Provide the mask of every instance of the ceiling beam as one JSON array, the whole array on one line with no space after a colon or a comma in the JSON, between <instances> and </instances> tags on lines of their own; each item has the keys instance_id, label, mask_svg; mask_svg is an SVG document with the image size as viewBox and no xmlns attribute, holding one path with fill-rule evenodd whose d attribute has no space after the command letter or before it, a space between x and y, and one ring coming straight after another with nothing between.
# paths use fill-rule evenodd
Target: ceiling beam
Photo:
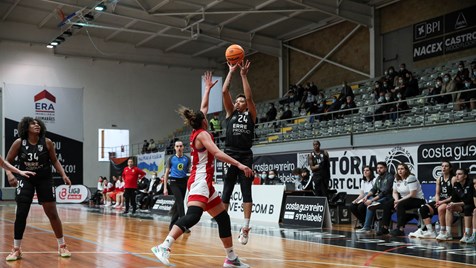
<instances>
[{"instance_id":1,"label":"ceiling beam","mask_svg":"<svg viewBox=\"0 0 476 268\"><path fill-rule=\"evenodd\" d=\"M152 13L158 10L162 7L169 3L173 2L173 0L163 0L163 1L157 4L153 7L148 10L148 13Z\"/></svg>"},{"instance_id":2,"label":"ceiling beam","mask_svg":"<svg viewBox=\"0 0 476 268\"><path fill-rule=\"evenodd\" d=\"M121 29L119 30L118 30L112 33L104 39L106 40L104 41L108 41L110 40L118 34L124 31L125 30ZM132 26L136 23L137 23L137 20L135 19L126 24L123 28L127 29Z\"/></svg>"},{"instance_id":3,"label":"ceiling beam","mask_svg":"<svg viewBox=\"0 0 476 268\"><path fill-rule=\"evenodd\" d=\"M151 15L156 16L174 16L197 15L216 15L239 14L257 14L280 13L289 13L298 11L305 12L320 12L320 10L316 8L298 8L296 9L281 9L259 10L232 10L210 11L199 11L193 12L187 11L181 12L177 12L151 13Z\"/></svg>"},{"instance_id":4,"label":"ceiling beam","mask_svg":"<svg viewBox=\"0 0 476 268\"><path fill-rule=\"evenodd\" d=\"M40 28L42 28L54 15L55 14L57 13L57 10L62 10L60 9L64 6L62 5L58 5L55 9L48 14L38 25L37 27Z\"/></svg>"},{"instance_id":5,"label":"ceiling beam","mask_svg":"<svg viewBox=\"0 0 476 268\"><path fill-rule=\"evenodd\" d=\"M143 0L135 0L136 2L143 11L148 12L148 11L150 8L148 4Z\"/></svg>"},{"instance_id":6,"label":"ceiling beam","mask_svg":"<svg viewBox=\"0 0 476 268\"><path fill-rule=\"evenodd\" d=\"M21 0L16 0L10 7L7 11L2 18L2 21L5 21L6 19L17 5L18 5Z\"/></svg>"}]
</instances>

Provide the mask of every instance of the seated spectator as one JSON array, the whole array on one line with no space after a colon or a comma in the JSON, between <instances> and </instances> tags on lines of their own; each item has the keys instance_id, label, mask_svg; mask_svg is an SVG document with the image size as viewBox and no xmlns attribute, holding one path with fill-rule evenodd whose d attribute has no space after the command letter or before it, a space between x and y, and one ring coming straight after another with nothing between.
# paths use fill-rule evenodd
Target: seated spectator
<instances>
[{"instance_id":1,"label":"seated spectator","mask_svg":"<svg viewBox=\"0 0 476 268\"><path fill-rule=\"evenodd\" d=\"M105 192L106 200L105 206L108 207L108 206L112 206L113 201L115 201L115 193L114 195L115 187L115 182L117 181L117 177L115 176L113 176L111 181L108 182L106 188Z\"/></svg>"},{"instance_id":2,"label":"seated spectator","mask_svg":"<svg viewBox=\"0 0 476 268\"><path fill-rule=\"evenodd\" d=\"M406 89L406 85L404 82L404 78L402 77L396 77L395 85L394 88L390 90L391 94L394 99L398 97L396 96L399 94L404 97L407 95L405 93Z\"/></svg>"},{"instance_id":3,"label":"seated spectator","mask_svg":"<svg viewBox=\"0 0 476 268\"><path fill-rule=\"evenodd\" d=\"M353 100L355 96L352 89L348 84L347 81L344 81L340 92L339 95L338 99L340 103L344 103L345 102L347 97L350 96L351 96Z\"/></svg>"},{"instance_id":4,"label":"seated spectator","mask_svg":"<svg viewBox=\"0 0 476 268\"><path fill-rule=\"evenodd\" d=\"M284 111L283 109L282 115L278 118L281 120L289 119L293 117L293 115L289 105L286 105Z\"/></svg>"},{"instance_id":5,"label":"seated spectator","mask_svg":"<svg viewBox=\"0 0 476 268\"><path fill-rule=\"evenodd\" d=\"M149 145L147 151L149 153L153 152L157 152L157 147L155 143L154 139L150 139Z\"/></svg>"},{"instance_id":6,"label":"seated spectator","mask_svg":"<svg viewBox=\"0 0 476 268\"><path fill-rule=\"evenodd\" d=\"M383 95L388 92L389 89L387 89L383 87L381 82L379 81L375 81L374 86L374 91L373 91L375 99L378 100L379 96Z\"/></svg>"},{"instance_id":7,"label":"seated spectator","mask_svg":"<svg viewBox=\"0 0 476 268\"><path fill-rule=\"evenodd\" d=\"M144 141L141 152L143 154L147 153L149 145L148 141L146 140L144 140Z\"/></svg>"},{"instance_id":8,"label":"seated spectator","mask_svg":"<svg viewBox=\"0 0 476 268\"><path fill-rule=\"evenodd\" d=\"M138 188L137 200L139 205L139 209L145 210L146 209L147 202L146 198L148 197L148 190L150 185L150 181L147 177L143 176L139 181L137 190Z\"/></svg>"},{"instance_id":9,"label":"seated spectator","mask_svg":"<svg viewBox=\"0 0 476 268\"><path fill-rule=\"evenodd\" d=\"M277 109L275 107L274 103L269 103L270 108L269 109L266 113L266 116L262 118L261 119L260 121L261 123L268 122L276 120L277 113Z\"/></svg>"},{"instance_id":10,"label":"seated spectator","mask_svg":"<svg viewBox=\"0 0 476 268\"><path fill-rule=\"evenodd\" d=\"M473 84L476 84L476 61L472 61L471 64L470 77L472 81Z\"/></svg>"},{"instance_id":11,"label":"seated spectator","mask_svg":"<svg viewBox=\"0 0 476 268\"><path fill-rule=\"evenodd\" d=\"M305 88L304 94L302 99L300 109L308 110L316 101L316 96L312 94L309 88Z\"/></svg>"},{"instance_id":12,"label":"seated spectator","mask_svg":"<svg viewBox=\"0 0 476 268\"><path fill-rule=\"evenodd\" d=\"M313 83L315 82L310 81L312 82L308 82L307 85L308 89L309 88L312 95L316 96L318 94L318 90L317 86Z\"/></svg>"},{"instance_id":13,"label":"seated spectator","mask_svg":"<svg viewBox=\"0 0 476 268\"><path fill-rule=\"evenodd\" d=\"M452 92L457 92L456 81L452 79L451 80L451 75L449 73L445 73L443 77L443 81L442 85L441 94L444 94L442 97L442 102L446 104L456 101L456 94L454 93ZM453 94L445 94L446 93L453 93Z\"/></svg>"},{"instance_id":14,"label":"seated spectator","mask_svg":"<svg viewBox=\"0 0 476 268\"><path fill-rule=\"evenodd\" d=\"M464 92L457 92L456 110L470 109L472 110L476 108L476 88L475 83L474 85L469 77L464 81L464 86L460 89Z\"/></svg>"},{"instance_id":15,"label":"seated spectator","mask_svg":"<svg viewBox=\"0 0 476 268\"><path fill-rule=\"evenodd\" d=\"M375 181L374 185L370 191L364 196L362 201L365 205L367 207L365 220L363 228L357 232L369 232L371 229L371 225L377 208L383 208L388 207L393 205L392 188L394 180L394 176L388 172L387 164L383 161L377 163L377 172L378 176ZM378 230L377 235L389 234L388 227L390 223L390 219L391 213L384 214L382 218L382 223L380 226L380 230Z\"/></svg>"},{"instance_id":16,"label":"seated spectator","mask_svg":"<svg viewBox=\"0 0 476 268\"><path fill-rule=\"evenodd\" d=\"M264 184L268 185L272 185L276 184L278 180L277 173L275 170L269 170L267 174L267 176L264 182Z\"/></svg>"},{"instance_id":17,"label":"seated spectator","mask_svg":"<svg viewBox=\"0 0 476 268\"><path fill-rule=\"evenodd\" d=\"M97 189L96 193L92 195L91 200L92 201L94 205L98 205L103 204L103 203L105 199L103 195L104 188L103 181L103 177L101 176L100 175L98 181L97 185Z\"/></svg>"},{"instance_id":18,"label":"seated spectator","mask_svg":"<svg viewBox=\"0 0 476 268\"><path fill-rule=\"evenodd\" d=\"M418 179L414 175L410 173L409 167L406 164L402 163L397 166L397 173L393 185L393 194L394 202L393 207L397 213L397 228L391 231L391 236L401 236L405 235L404 230L406 223L415 217L415 215L406 214L406 211L412 209L417 208L426 203L420 183ZM384 213L389 213L392 209L392 207L384 207Z\"/></svg>"},{"instance_id":19,"label":"seated spectator","mask_svg":"<svg viewBox=\"0 0 476 268\"><path fill-rule=\"evenodd\" d=\"M433 201L421 206L419 213L424 225L414 232L410 233L408 237L427 238L437 238L435 232L431 223L431 217L436 214L438 215L440 226L441 226L440 233L443 233L446 227L446 221L445 217L447 204L451 201L451 197L454 184L457 178L453 176L452 164L448 161L443 161L441 165L442 171L442 176L436 179L436 189Z\"/></svg>"},{"instance_id":20,"label":"seated spectator","mask_svg":"<svg viewBox=\"0 0 476 268\"><path fill-rule=\"evenodd\" d=\"M164 178L163 176L160 178L156 176L156 172L155 174L153 173L151 182L150 183L148 191L148 195L144 200L144 210L148 211L153 208L154 205L159 197L163 195L164 189L165 187L163 181L164 183ZM166 185L168 192L171 192L170 187L170 185Z\"/></svg>"},{"instance_id":21,"label":"seated spectator","mask_svg":"<svg viewBox=\"0 0 476 268\"><path fill-rule=\"evenodd\" d=\"M350 209L353 215L358 219L358 223L356 227L360 229L364 226L367 208L367 207L363 201L363 199L373 187L375 182L375 176L369 165L363 168L363 178L360 185L360 191L359 195L356 199L352 201Z\"/></svg>"},{"instance_id":22,"label":"seated spectator","mask_svg":"<svg viewBox=\"0 0 476 268\"><path fill-rule=\"evenodd\" d=\"M457 68L458 68L458 70L454 79L456 82L458 88L460 88L464 87L464 83L466 80L466 79L470 78L470 74L468 69L464 67L464 61L460 61Z\"/></svg>"},{"instance_id":23,"label":"seated spectator","mask_svg":"<svg viewBox=\"0 0 476 268\"><path fill-rule=\"evenodd\" d=\"M384 74L385 75L383 79L382 78L384 84L386 81L387 83L388 88L390 88L394 86L394 81L397 74L393 66L390 66ZM384 87L386 87L385 84Z\"/></svg>"},{"instance_id":24,"label":"seated spectator","mask_svg":"<svg viewBox=\"0 0 476 268\"><path fill-rule=\"evenodd\" d=\"M356 104L354 101L352 96L347 96L346 101L342 106L341 109L343 112L342 114L341 112L341 117L345 117L344 116L349 114L356 113L356 111L352 109L356 108Z\"/></svg>"},{"instance_id":25,"label":"seated spectator","mask_svg":"<svg viewBox=\"0 0 476 268\"><path fill-rule=\"evenodd\" d=\"M333 113L330 115L327 115L327 117L331 117L329 118L334 119L336 116L336 114L331 112L339 111L342 105L342 104L335 95L334 98L333 97L332 102L328 107L325 113Z\"/></svg>"},{"instance_id":26,"label":"seated spectator","mask_svg":"<svg viewBox=\"0 0 476 268\"><path fill-rule=\"evenodd\" d=\"M387 109L389 109L389 106L384 104L388 103L387 102L385 95L380 95L379 100L378 98L377 103L375 106L374 116L374 120L386 120L387 118ZM389 95L390 95L390 93L386 93ZM383 94L383 92L380 93Z\"/></svg>"},{"instance_id":27,"label":"seated spectator","mask_svg":"<svg viewBox=\"0 0 476 268\"><path fill-rule=\"evenodd\" d=\"M458 168L456 171L456 180L454 184L451 199L446 208L446 230L441 233L435 238L440 241L446 241L453 240L451 226L455 212L459 213L464 212L464 234L460 241L466 244L471 237L472 221L473 211L475 210L474 193L475 189L473 185L476 181L476 179L472 180L469 178L468 169Z\"/></svg>"},{"instance_id":28,"label":"seated spectator","mask_svg":"<svg viewBox=\"0 0 476 268\"><path fill-rule=\"evenodd\" d=\"M295 186L295 190L302 190L303 186L301 182L302 180L301 173L301 169L299 168L295 168L291 173L292 178L292 182L293 182Z\"/></svg>"},{"instance_id":29,"label":"seated spectator","mask_svg":"<svg viewBox=\"0 0 476 268\"><path fill-rule=\"evenodd\" d=\"M312 180L310 178L310 173L309 169L305 168L302 168L301 171L301 183L303 186L303 190L312 190L313 186L312 184Z\"/></svg>"},{"instance_id":30,"label":"seated spectator","mask_svg":"<svg viewBox=\"0 0 476 268\"><path fill-rule=\"evenodd\" d=\"M295 89L297 87L290 85L289 89L278 102L282 105L287 104L292 102L294 104L297 99L297 93Z\"/></svg>"},{"instance_id":31,"label":"seated spectator","mask_svg":"<svg viewBox=\"0 0 476 268\"><path fill-rule=\"evenodd\" d=\"M107 188L109 183L107 177L102 177L102 187L103 191L102 192L102 196L103 204L106 205L107 201L107 196L106 198L107 192Z\"/></svg>"},{"instance_id":32,"label":"seated spectator","mask_svg":"<svg viewBox=\"0 0 476 268\"><path fill-rule=\"evenodd\" d=\"M257 170L255 169L253 173L254 177L253 179L253 183L251 184L255 185L259 185L263 184L261 182L261 178Z\"/></svg>"},{"instance_id":33,"label":"seated spectator","mask_svg":"<svg viewBox=\"0 0 476 268\"><path fill-rule=\"evenodd\" d=\"M407 73L411 73L410 71L406 69L406 65L405 63L401 63L400 66L399 73L398 71L397 76L405 78Z\"/></svg>"},{"instance_id":34,"label":"seated spectator","mask_svg":"<svg viewBox=\"0 0 476 268\"><path fill-rule=\"evenodd\" d=\"M122 177L123 176L119 176L116 182L115 187L115 193L116 203L114 207L114 208L121 209L124 207L124 197L125 183Z\"/></svg>"},{"instance_id":35,"label":"seated spectator","mask_svg":"<svg viewBox=\"0 0 476 268\"><path fill-rule=\"evenodd\" d=\"M397 98L396 101L398 101L395 105L395 109L396 113L393 113L393 115L391 117L394 121L402 115L400 114L408 113L410 110L410 108L405 100L405 99L401 94L397 94Z\"/></svg>"},{"instance_id":36,"label":"seated spectator","mask_svg":"<svg viewBox=\"0 0 476 268\"><path fill-rule=\"evenodd\" d=\"M427 104L434 105L440 103L444 102L443 101L442 97L440 95L442 87L443 82L443 78L441 77L437 77L435 81L435 86L429 88L428 97L430 97L426 99Z\"/></svg>"}]
</instances>

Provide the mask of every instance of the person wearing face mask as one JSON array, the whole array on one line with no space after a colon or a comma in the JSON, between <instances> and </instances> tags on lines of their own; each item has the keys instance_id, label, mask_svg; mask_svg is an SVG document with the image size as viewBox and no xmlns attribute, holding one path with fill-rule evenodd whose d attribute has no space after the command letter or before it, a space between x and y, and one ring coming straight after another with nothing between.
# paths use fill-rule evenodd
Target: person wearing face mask
<instances>
[{"instance_id":1,"label":"person wearing face mask","mask_svg":"<svg viewBox=\"0 0 476 268\"><path fill-rule=\"evenodd\" d=\"M355 97L355 96L352 89L348 84L347 81L344 81L342 85L342 87L339 96L338 100L340 103L344 103L347 97L350 96L353 98Z\"/></svg>"},{"instance_id":2,"label":"person wearing face mask","mask_svg":"<svg viewBox=\"0 0 476 268\"><path fill-rule=\"evenodd\" d=\"M268 173L267 178L267 182L266 184L272 185L276 184L277 176L277 174L275 170L269 170Z\"/></svg>"},{"instance_id":3,"label":"person wearing face mask","mask_svg":"<svg viewBox=\"0 0 476 268\"><path fill-rule=\"evenodd\" d=\"M407 98L416 96L420 94L420 92L417 79L414 78L412 73L411 72L407 72L405 75L405 85L406 85L404 93L405 97Z\"/></svg>"},{"instance_id":4,"label":"person wearing face mask","mask_svg":"<svg viewBox=\"0 0 476 268\"><path fill-rule=\"evenodd\" d=\"M398 71L397 76L405 78L407 73L411 73L410 71L406 69L406 65L405 63L401 63L400 65L399 72Z\"/></svg>"},{"instance_id":5,"label":"person wearing face mask","mask_svg":"<svg viewBox=\"0 0 476 268\"><path fill-rule=\"evenodd\" d=\"M293 117L293 115L289 105L286 105L284 110L282 114L279 118L280 120L289 119Z\"/></svg>"},{"instance_id":6,"label":"person wearing face mask","mask_svg":"<svg viewBox=\"0 0 476 268\"><path fill-rule=\"evenodd\" d=\"M461 90L464 92L458 92L457 97L456 106L456 110L461 110L465 108L470 109L472 110L476 108L476 94L475 87L476 87L472 82L470 78L468 76L464 82L464 86Z\"/></svg>"},{"instance_id":7,"label":"person wearing face mask","mask_svg":"<svg viewBox=\"0 0 476 268\"><path fill-rule=\"evenodd\" d=\"M469 71L468 69L464 67L464 62L462 61L461 60L458 64L457 70L458 70L455 77L455 80L457 84L457 87L460 88L464 87L464 80L465 82L468 77L469 79Z\"/></svg>"},{"instance_id":8,"label":"person wearing face mask","mask_svg":"<svg viewBox=\"0 0 476 268\"><path fill-rule=\"evenodd\" d=\"M406 97L406 93L405 95L406 89L406 85L403 77L397 76L395 79L395 87L389 91L392 93L392 97L394 97L395 98L399 93L403 96L401 97Z\"/></svg>"},{"instance_id":9,"label":"person wearing face mask","mask_svg":"<svg viewBox=\"0 0 476 268\"><path fill-rule=\"evenodd\" d=\"M435 82L435 86L429 88L428 97L426 101L427 101L427 104L434 105L438 103L442 103L442 98L438 95L441 93L443 81L443 78L439 76L439 77L436 78Z\"/></svg>"},{"instance_id":10,"label":"person wearing face mask","mask_svg":"<svg viewBox=\"0 0 476 268\"><path fill-rule=\"evenodd\" d=\"M441 92L442 96L441 95L442 101L443 103L447 104L456 100L456 95L454 92L456 91L456 82L452 79L450 74L446 73L443 77L443 80ZM446 93L452 93L454 94L444 94Z\"/></svg>"},{"instance_id":11,"label":"person wearing face mask","mask_svg":"<svg viewBox=\"0 0 476 268\"><path fill-rule=\"evenodd\" d=\"M268 173L266 171L262 171L260 175L262 185L263 184L268 184Z\"/></svg>"},{"instance_id":12,"label":"person wearing face mask","mask_svg":"<svg viewBox=\"0 0 476 268\"><path fill-rule=\"evenodd\" d=\"M384 81L387 81L388 83L388 87L390 88L394 86L394 83L395 77L397 74L393 66L390 66L387 70L387 75L385 77Z\"/></svg>"}]
</instances>

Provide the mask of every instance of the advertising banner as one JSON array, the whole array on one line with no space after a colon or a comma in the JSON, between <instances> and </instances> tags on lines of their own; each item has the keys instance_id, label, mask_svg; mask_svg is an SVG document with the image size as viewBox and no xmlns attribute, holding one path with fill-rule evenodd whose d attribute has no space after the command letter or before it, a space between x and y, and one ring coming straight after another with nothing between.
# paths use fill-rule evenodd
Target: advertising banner
<instances>
[{"instance_id":1,"label":"advertising banner","mask_svg":"<svg viewBox=\"0 0 476 268\"><path fill-rule=\"evenodd\" d=\"M328 228L332 227L330 216L329 208L327 202L327 198L323 197L292 196L287 196L285 204L284 209L283 223L288 224L299 225L320 228L326 227Z\"/></svg>"},{"instance_id":2,"label":"advertising banner","mask_svg":"<svg viewBox=\"0 0 476 268\"><path fill-rule=\"evenodd\" d=\"M284 192L284 185L253 185L252 188L253 199L252 216L253 220L271 222L278 223L280 215ZM228 212L231 218L238 219L243 219L243 197L241 192L240 185L236 185L231 196L229 209ZM221 196L223 191L223 184L213 185L220 196Z\"/></svg>"},{"instance_id":3,"label":"advertising banner","mask_svg":"<svg viewBox=\"0 0 476 268\"><path fill-rule=\"evenodd\" d=\"M159 178L163 175L165 170L164 165L165 151L160 152L152 153L137 155L137 166L145 172L146 172L148 178L151 178L152 172L156 172Z\"/></svg>"},{"instance_id":4,"label":"advertising banner","mask_svg":"<svg viewBox=\"0 0 476 268\"><path fill-rule=\"evenodd\" d=\"M174 196L173 195L169 195L167 196L161 195L156 201L153 206L152 211L158 214L165 215L167 215L174 204L175 202Z\"/></svg>"},{"instance_id":5,"label":"advertising banner","mask_svg":"<svg viewBox=\"0 0 476 268\"><path fill-rule=\"evenodd\" d=\"M56 187L55 191L56 195L56 202L59 203L82 203L86 201L91 197L91 194L90 189L83 185L70 185L72 186L65 185L61 185L57 187Z\"/></svg>"},{"instance_id":6,"label":"advertising banner","mask_svg":"<svg viewBox=\"0 0 476 268\"><path fill-rule=\"evenodd\" d=\"M83 89L79 88L69 88L37 86L6 84L3 93L3 107L5 139L5 149L4 156L18 136L17 129L19 121L26 116L40 119L44 122L47 130L46 137L50 139L54 142L58 159L71 180L73 184L83 184L83 178ZM63 180L52 166L53 176L56 185L62 184ZM18 167L18 163L14 162L13 164Z\"/></svg>"}]
</instances>

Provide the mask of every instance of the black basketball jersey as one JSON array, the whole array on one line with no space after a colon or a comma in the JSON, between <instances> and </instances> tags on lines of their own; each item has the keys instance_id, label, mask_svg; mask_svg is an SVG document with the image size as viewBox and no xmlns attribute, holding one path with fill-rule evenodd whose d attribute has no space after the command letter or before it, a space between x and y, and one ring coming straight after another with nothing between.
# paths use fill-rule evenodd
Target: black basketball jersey
<instances>
[{"instance_id":1,"label":"black basketball jersey","mask_svg":"<svg viewBox=\"0 0 476 268\"><path fill-rule=\"evenodd\" d=\"M474 204L473 198L474 194L474 188L471 180L468 178L466 181L465 185L460 184L462 183L456 182L453 189L452 197L451 201L454 202L464 202L465 205Z\"/></svg>"},{"instance_id":2,"label":"black basketball jersey","mask_svg":"<svg viewBox=\"0 0 476 268\"><path fill-rule=\"evenodd\" d=\"M330 161L328 155L323 152L325 151L321 151L317 154L314 150L311 154L313 159L313 165L319 164L319 169L313 173L318 175L319 176L326 178L330 177Z\"/></svg>"},{"instance_id":3,"label":"black basketball jersey","mask_svg":"<svg viewBox=\"0 0 476 268\"><path fill-rule=\"evenodd\" d=\"M47 172L51 173L51 164L50 159L49 152L46 145L46 139L47 138L43 137L39 139L37 144L35 145L30 144L27 139L21 141L21 144L19 158L20 170L24 170L28 171L39 172L43 174Z\"/></svg>"},{"instance_id":4,"label":"black basketball jersey","mask_svg":"<svg viewBox=\"0 0 476 268\"><path fill-rule=\"evenodd\" d=\"M241 113L236 110L226 120L226 127L227 125L226 134L225 145L227 149L238 151L245 151L249 150L252 146L254 136L254 132L255 124L251 114L247 111Z\"/></svg>"},{"instance_id":5,"label":"black basketball jersey","mask_svg":"<svg viewBox=\"0 0 476 268\"><path fill-rule=\"evenodd\" d=\"M440 184L440 200L443 200L449 198L452 194L453 188L451 184L451 177L446 181L445 182L443 175L440 179L439 186Z\"/></svg>"}]
</instances>

